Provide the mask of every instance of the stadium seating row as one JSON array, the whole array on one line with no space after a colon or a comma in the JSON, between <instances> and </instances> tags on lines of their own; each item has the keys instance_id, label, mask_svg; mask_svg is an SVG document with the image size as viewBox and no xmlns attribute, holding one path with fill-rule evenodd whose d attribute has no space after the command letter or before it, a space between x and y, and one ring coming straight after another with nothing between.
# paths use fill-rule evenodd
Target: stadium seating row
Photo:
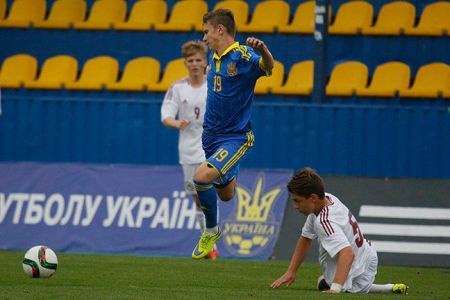
<instances>
[{"instance_id":1,"label":"stadium seating row","mask_svg":"<svg viewBox=\"0 0 450 300\"><path fill-rule=\"evenodd\" d=\"M127 3L123 0L99 0L95 1L86 20L87 6L85 0L56 0L53 5L46 20L46 0L15 0L11 6L9 13L6 19L6 0L0 0L0 27L11 27L26 28L31 26L37 28L55 28L62 29L73 28L83 30L106 30L110 29L125 30L190 31L202 31L202 15L208 11L208 4L202 0L181 0L176 2L167 21L168 8L165 0L138 0L133 6L127 19ZM360 33L370 35L422 35L437 36L448 35L450 31L450 1L438 1L430 4L425 7L416 27L416 9L414 5L405 1L395 1L383 5L373 25L374 17L373 7L369 2L357 0L344 3L339 7L335 18L328 29L331 34L356 34ZM273 33L271 32L310 34L314 29L314 19L315 1L308 1L299 4L291 20L290 7L288 3L282 0L261 1L256 5L249 23L249 6L247 2L240 0L224 0L217 3L214 8L229 8L234 12L239 32Z\"/></svg>"},{"instance_id":2,"label":"stadium seating row","mask_svg":"<svg viewBox=\"0 0 450 300\"><path fill-rule=\"evenodd\" d=\"M419 68L412 86L410 88L411 76L411 72L409 66L401 62L389 62L379 65L375 70L369 85L368 68L363 63L356 61L348 61L335 66L331 73L326 89L327 96L349 96L386 97L429 98L437 98L439 97L450 98L450 66L444 63L433 63L425 65ZM312 93L313 85L314 63L310 60L296 63L291 68L285 82L284 81L284 68L282 64L276 61L272 76L259 79L255 88L255 94L265 94L270 93L278 95L302 95L306 96Z\"/></svg>"},{"instance_id":3,"label":"stadium seating row","mask_svg":"<svg viewBox=\"0 0 450 300\"><path fill-rule=\"evenodd\" d=\"M119 68L118 62L114 58L107 56L100 56L87 60L78 79L78 63L76 59L67 55L60 55L46 59L41 69L40 74L36 79L38 65L37 60L32 56L25 54L19 54L6 58L0 71L0 87L5 88L47 89L54 90L62 89L75 90L100 90L105 88L112 91L142 91L165 92L173 82L188 75L182 58L176 59L168 63L160 81L160 62L150 57L141 57L128 61L123 71L121 78L118 82ZM328 96L368 96L379 97L450 98L450 66L444 63L433 63L425 65L419 68L412 86L410 88L411 74L409 66L401 62L390 62L380 65L375 70L370 85L368 85L368 68L362 62L350 61L339 64L332 70L326 90ZM294 64L289 71L286 82L284 82L285 72L283 64L276 60L272 76L259 79L255 88L256 94L299 95L310 95L313 87L313 61L304 61Z\"/></svg>"}]
</instances>

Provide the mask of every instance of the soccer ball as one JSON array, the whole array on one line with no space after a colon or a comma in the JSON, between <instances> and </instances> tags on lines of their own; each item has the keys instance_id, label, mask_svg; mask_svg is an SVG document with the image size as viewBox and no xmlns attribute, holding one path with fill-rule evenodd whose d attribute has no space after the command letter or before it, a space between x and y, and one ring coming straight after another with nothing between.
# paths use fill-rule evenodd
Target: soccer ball
<instances>
[{"instance_id":1,"label":"soccer ball","mask_svg":"<svg viewBox=\"0 0 450 300\"><path fill-rule=\"evenodd\" d=\"M47 278L53 275L57 268L58 261L55 252L51 249L45 246L34 246L27 251L24 256L23 264L23 269L25 273L29 276L33 278Z\"/></svg>"}]
</instances>

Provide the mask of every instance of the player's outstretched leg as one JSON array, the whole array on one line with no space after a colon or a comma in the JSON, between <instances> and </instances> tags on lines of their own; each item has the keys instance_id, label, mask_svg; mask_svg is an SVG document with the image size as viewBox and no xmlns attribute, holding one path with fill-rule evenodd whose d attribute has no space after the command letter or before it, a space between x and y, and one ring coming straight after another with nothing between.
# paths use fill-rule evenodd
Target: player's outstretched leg
<instances>
[{"instance_id":1,"label":"player's outstretched leg","mask_svg":"<svg viewBox=\"0 0 450 300\"><path fill-rule=\"evenodd\" d=\"M372 284L371 289L370 287L369 293L390 293L403 294L407 294L409 287L405 284L401 283L391 284L393 283L389 283L387 284Z\"/></svg>"},{"instance_id":2,"label":"player's outstretched leg","mask_svg":"<svg viewBox=\"0 0 450 300\"><path fill-rule=\"evenodd\" d=\"M206 223L206 229L203 233L198 243L195 247L192 253L192 259L201 259L207 256L211 251L213 247L216 242L221 236L221 231L218 226L217 219L217 198L215 190L212 184L203 182L195 181L196 188L200 203L203 211L205 215Z\"/></svg>"},{"instance_id":3,"label":"player's outstretched leg","mask_svg":"<svg viewBox=\"0 0 450 300\"><path fill-rule=\"evenodd\" d=\"M392 292L398 294L407 294L408 288L409 288L406 284L400 283L395 283L392 288Z\"/></svg>"}]
</instances>

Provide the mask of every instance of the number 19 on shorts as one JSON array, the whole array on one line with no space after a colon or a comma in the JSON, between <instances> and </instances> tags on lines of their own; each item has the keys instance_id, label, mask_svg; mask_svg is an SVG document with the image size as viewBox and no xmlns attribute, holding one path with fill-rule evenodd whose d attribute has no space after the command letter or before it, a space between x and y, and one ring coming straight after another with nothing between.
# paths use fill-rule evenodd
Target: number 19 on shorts
<instances>
[{"instance_id":1,"label":"number 19 on shorts","mask_svg":"<svg viewBox=\"0 0 450 300\"><path fill-rule=\"evenodd\" d=\"M221 162L228 156L229 152L226 150L222 148L220 148L212 157L216 159L216 161Z\"/></svg>"}]
</instances>

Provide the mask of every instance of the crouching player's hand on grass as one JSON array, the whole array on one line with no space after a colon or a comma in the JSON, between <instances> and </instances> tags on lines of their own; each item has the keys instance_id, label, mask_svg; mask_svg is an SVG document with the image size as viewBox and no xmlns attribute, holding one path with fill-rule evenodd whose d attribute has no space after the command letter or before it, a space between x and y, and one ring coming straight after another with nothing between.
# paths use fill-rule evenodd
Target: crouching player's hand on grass
<instances>
[{"instance_id":1,"label":"crouching player's hand on grass","mask_svg":"<svg viewBox=\"0 0 450 300\"><path fill-rule=\"evenodd\" d=\"M285 283L286 283L286 287L289 287L295 280L296 275L295 273L287 272L285 274L273 282L271 285L272 288L277 288Z\"/></svg>"}]
</instances>

